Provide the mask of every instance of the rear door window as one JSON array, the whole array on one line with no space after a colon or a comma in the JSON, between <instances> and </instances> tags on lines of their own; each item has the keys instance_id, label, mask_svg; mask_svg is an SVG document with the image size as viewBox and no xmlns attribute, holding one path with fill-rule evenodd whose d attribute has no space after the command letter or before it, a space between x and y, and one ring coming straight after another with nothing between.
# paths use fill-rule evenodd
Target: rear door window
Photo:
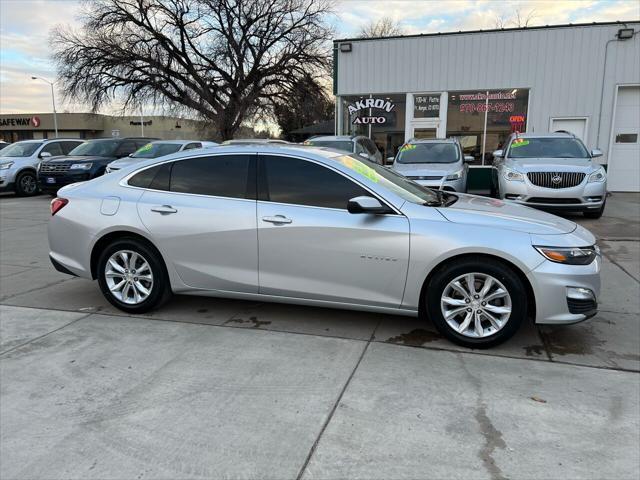
<instances>
[{"instance_id":1,"label":"rear door window","mask_svg":"<svg viewBox=\"0 0 640 480\"><path fill-rule=\"evenodd\" d=\"M250 155L222 155L210 157L201 157L173 162L170 184L170 191L175 192L245 199L251 198L255 199L255 174L250 178L251 163L254 157Z\"/></svg>"}]
</instances>

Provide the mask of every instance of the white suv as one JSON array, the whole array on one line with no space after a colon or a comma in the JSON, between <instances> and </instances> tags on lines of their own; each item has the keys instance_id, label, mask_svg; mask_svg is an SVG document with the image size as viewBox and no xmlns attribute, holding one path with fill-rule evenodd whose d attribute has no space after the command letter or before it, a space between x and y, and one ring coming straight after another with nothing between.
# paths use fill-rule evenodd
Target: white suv
<instances>
[{"instance_id":1,"label":"white suv","mask_svg":"<svg viewBox=\"0 0 640 480\"><path fill-rule=\"evenodd\" d=\"M0 192L13 191L20 196L30 196L38 193L37 176L37 167L40 161L52 157L66 155L74 148L85 142L79 139L52 139L50 140L27 140L14 143L0 150Z\"/></svg>"},{"instance_id":2,"label":"white suv","mask_svg":"<svg viewBox=\"0 0 640 480\"><path fill-rule=\"evenodd\" d=\"M587 218L599 218L604 211L606 199L606 172L602 166L592 160L603 155L597 148L589 152L581 140L570 133L557 132L550 134L514 134L506 141L504 150L498 150L493 153L495 172L493 182L494 190L497 186L499 198L515 201L533 207L557 211L582 211Z\"/></svg>"}]
</instances>

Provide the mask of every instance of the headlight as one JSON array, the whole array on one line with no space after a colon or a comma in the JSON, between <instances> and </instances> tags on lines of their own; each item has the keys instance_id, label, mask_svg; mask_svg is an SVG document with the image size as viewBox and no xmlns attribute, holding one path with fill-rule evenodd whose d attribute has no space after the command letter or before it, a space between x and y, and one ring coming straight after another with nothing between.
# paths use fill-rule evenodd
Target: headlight
<instances>
[{"instance_id":1,"label":"headlight","mask_svg":"<svg viewBox=\"0 0 640 480\"><path fill-rule=\"evenodd\" d=\"M72 164L69 169L89 170L92 166L92 163L90 162L88 163L80 163Z\"/></svg>"},{"instance_id":2,"label":"headlight","mask_svg":"<svg viewBox=\"0 0 640 480\"><path fill-rule=\"evenodd\" d=\"M588 182L604 182L606 179L606 174L603 168L600 168L600 169L593 173L589 176Z\"/></svg>"},{"instance_id":3,"label":"headlight","mask_svg":"<svg viewBox=\"0 0 640 480\"><path fill-rule=\"evenodd\" d=\"M524 181L524 179L523 174L507 168L504 169L503 176L504 178L509 181Z\"/></svg>"},{"instance_id":4,"label":"headlight","mask_svg":"<svg viewBox=\"0 0 640 480\"><path fill-rule=\"evenodd\" d=\"M14 162L8 162L6 163L0 163L0 170L5 170L11 168L14 164Z\"/></svg>"},{"instance_id":5,"label":"headlight","mask_svg":"<svg viewBox=\"0 0 640 480\"><path fill-rule=\"evenodd\" d=\"M446 180L457 180L461 178L463 173L463 172L462 168L461 170L455 172L448 175L447 174Z\"/></svg>"},{"instance_id":6,"label":"headlight","mask_svg":"<svg viewBox=\"0 0 640 480\"><path fill-rule=\"evenodd\" d=\"M596 245L588 247L549 247L535 246L536 250L549 260L553 262L572 265L589 265L599 254L599 247Z\"/></svg>"}]
</instances>

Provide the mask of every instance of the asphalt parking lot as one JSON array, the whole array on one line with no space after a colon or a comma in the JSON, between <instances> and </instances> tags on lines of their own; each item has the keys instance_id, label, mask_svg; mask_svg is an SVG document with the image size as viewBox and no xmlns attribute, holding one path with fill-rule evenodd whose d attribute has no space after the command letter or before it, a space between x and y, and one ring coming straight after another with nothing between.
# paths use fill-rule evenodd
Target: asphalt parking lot
<instances>
[{"instance_id":1,"label":"asphalt parking lot","mask_svg":"<svg viewBox=\"0 0 640 480\"><path fill-rule=\"evenodd\" d=\"M553 328L524 327L510 342L489 351L472 351L449 344L429 325L407 318L335 310L178 296L162 309L146 316L130 317L108 305L93 282L62 275L49 266L46 232L49 198L0 196L0 479L69 478L125 479L132 478L412 479L421 478L499 479L504 478L640 478L640 194L613 194L601 220L575 219L598 235L604 258L599 315L582 324Z\"/></svg>"}]
</instances>

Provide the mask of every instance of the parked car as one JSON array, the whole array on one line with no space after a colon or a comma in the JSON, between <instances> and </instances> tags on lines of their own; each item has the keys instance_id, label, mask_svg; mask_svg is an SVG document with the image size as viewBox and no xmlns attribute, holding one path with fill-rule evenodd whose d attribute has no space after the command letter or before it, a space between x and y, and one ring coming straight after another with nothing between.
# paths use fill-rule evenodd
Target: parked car
<instances>
[{"instance_id":1,"label":"parked car","mask_svg":"<svg viewBox=\"0 0 640 480\"><path fill-rule=\"evenodd\" d=\"M465 346L483 348L498 344L513 335L529 315L539 324L567 324L582 321L596 313L601 261L593 234L571 221L507 201L428 189L385 167L358 157L327 149L254 145L187 151L143 162L136 167L63 188L52 202L48 230L51 262L58 271L96 280L108 301L126 312L141 313L162 305L173 293L251 299L429 317L446 337Z\"/></svg>"},{"instance_id":2,"label":"parked car","mask_svg":"<svg viewBox=\"0 0 640 480\"><path fill-rule=\"evenodd\" d=\"M234 139L223 141L221 145L243 145L264 144L287 144L291 143L284 140L278 139L267 139L255 138L253 139Z\"/></svg>"},{"instance_id":3,"label":"parked car","mask_svg":"<svg viewBox=\"0 0 640 480\"><path fill-rule=\"evenodd\" d=\"M570 133L552 133L550 134L512 134L505 144L505 148L494 152L494 168L493 184L500 198L510 200L530 206L549 210L583 212L587 218L600 218L605 210L607 177L604 168L592 160L603 155L597 148L589 152L581 140Z\"/></svg>"},{"instance_id":4,"label":"parked car","mask_svg":"<svg viewBox=\"0 0 640 480\"><path fill-rule=\"evenodd\" d=\"M219 145L217 142L190 140L160 140L145 144L136 151L128 156L114 161L108 164L106 168L106 173L111 173L139 162L144 159L155 158L185 150L201 148L207 148Z\"/></svg>"},{"instance_id":5,"label":"parked car","mask_svg":"<svg viewBox=\"0 0 640 480\"><path fill-rule=\"evenodd\" d=\"M450 191L466 192L468 164L475 159L471 156L465 156L459 142L454 139L412 139L401 147L392 164L393 170L420 184L428 187Z\"/></svg>"},{"instance_id":6,"label":"parked car","mask_svg":"<svg viewBox=\"0 0 640 480\"><path fill-rule=\"evenodd\" d=\"M38 193L37 178L37 165L41 160L68 154L76 147L84 142L83 140L58 138L49 140L26 140L13 143L0 150L0 192L13 191L20 196L31 196Z\"/></svg>"},{"instance_id":7,"label":"parked car","mask_svg":"<svg viewBox=\"0 0 640 480\"><path fill-rule=\"evenodd\" d=\"M381 153L378 149L375 144L370 138L363 136L344 136L323 136L313 137L305 141L304 145L330 148L350 153L354 153L363 158L374 162L378 164L383 164L383 158Z\"/></svg>"},{"instance_id":8,"label":"parked car","mask_svg":"<svg viewBox=\"0 0 640 480\"><path fill-rule=\"evenodd\" d=\"M2 150L11 144L12 143L9 143L4 141L0 141L0 151Z\"/></svg>"},{"instance_id":9,"label":"parked car","mask_svg":"<svg viewBox=\"0 0 640 480\"><path fill-rule=\"evenodd\" d=\"M119 158L126 157L156 138L130 137L127 138L116 138L94 139L86 141L69 152L68 156L49 159L40 163L38 173L38 184L43 192L54 194L63 186L73 183L89 180L104 174L108 164Z\"/></svg>"}]
</instances>

